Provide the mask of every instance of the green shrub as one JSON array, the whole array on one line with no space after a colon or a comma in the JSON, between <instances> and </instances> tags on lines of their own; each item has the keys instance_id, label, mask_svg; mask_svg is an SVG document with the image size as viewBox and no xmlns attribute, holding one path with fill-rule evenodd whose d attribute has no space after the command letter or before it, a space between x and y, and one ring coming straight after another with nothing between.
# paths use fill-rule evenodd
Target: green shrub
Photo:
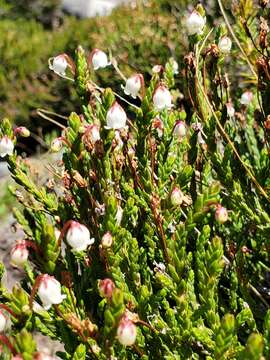
<instances>
[{"instance_id":1,"label":"green shrub","mask_svg":"<svg viewBox=\"0 0 270 360\"><path fill-rule=\"evenodd\" d=\"M36 185L26 162L12 153L12 143L17 141L9 122L4 120L1 127L1 154L8 153L7 159L12 176L21 187L11 189L25 209L15 211L16 219L25 231L26 239L15 246L11 259L25 268L25 280L10 293L1 283L2 312L9 313L12 323L12 328L0 337L6 358L16 354L26 360L39 357L31 333L37 331L63 343L65 351L57 354L62 359L266 359L270 357L269 265L270 201L269 182L268 105L265 99L268 92L267 57L257 53L260 91L255 97L256 87L229 89L225 62L227 55L222 54L219 42L227 33L223 26L210 31L205 25L203 33L189 36L190 50L182 62L184 67L174 80L174 61L168 61L164 70L153 75L149 81L145 75L146 89L141 88L140 97L133 105L122 91L113 92L110 88L103 89L94 82L106 81L98 76L112 70L100 69L94 73L81 46L73 58L75 65L75 80L72 84L80 101L80 113L71 112L62 136L53 141L52 148L58 150L63 147L63 163L51 169L54 176L44 186ZM14 250L22 251L20 256L14 257ZM173 95L173 108L169 92Z\"/></svg>"}]
</instances>

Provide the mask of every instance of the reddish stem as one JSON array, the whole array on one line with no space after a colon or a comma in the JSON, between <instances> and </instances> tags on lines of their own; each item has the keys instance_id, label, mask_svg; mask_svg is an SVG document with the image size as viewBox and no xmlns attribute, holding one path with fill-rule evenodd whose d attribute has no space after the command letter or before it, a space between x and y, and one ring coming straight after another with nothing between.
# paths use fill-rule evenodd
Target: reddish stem
<instances>
[{"instance_id":1,"label":"reddish stem","mask_svg":"<svg viewBox=\"0 0 270 360\"><path fill-rule=\"evenodd\" d=\"M17 318L18 318L18 315L13 312L13 310L11 310L8 306L4 304L0 304L0 308L1 308L5 310L14 317Z\"/></svg>"},{"instance_id":2,"label":"reddish stem","mask_svg":"<svg viewBox=\"0 0 270 360\"><path fill-rule=\"evenodd\" d=\"M8 336L2 335L0 333L0 342L8 347L10 351L11 351L13 355L16 355L16 351L14 347L12 345L10 341L7 337Z\"/></svg>"}]
</instances>

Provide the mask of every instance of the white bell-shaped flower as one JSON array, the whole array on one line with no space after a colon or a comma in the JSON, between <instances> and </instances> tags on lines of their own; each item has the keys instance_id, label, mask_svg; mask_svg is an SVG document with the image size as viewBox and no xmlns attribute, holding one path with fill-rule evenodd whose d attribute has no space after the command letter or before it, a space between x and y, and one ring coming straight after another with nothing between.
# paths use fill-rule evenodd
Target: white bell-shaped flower
<instances>
[{"instance_id":1,"label":"white bell-shaped flower","mask_svg":"<svg viewBox=\"0 0 270 360\"><path fill-rule=\"evenodd\" d=\"M179 66L177 62L175 62L177 61L173 59L172 62L173 72L176 76L179 72Z\"/></svg>"},{"instance_id":2,"label":"white bell-shaped flower","mask_svg":"<svg viewBox=\"0 0 270 360\"><path fill-rule=\"evenodd\" d=\"M186 126L184 122L182 121L177 121L174 128L173 133L175 136L181 139L185 137L186 135Z\"/></svg>"},{"instance_id":3,"label":"white bell-shaped flower","mask_svg":"<svg viewBox=\"0 0 270 360\"><path fill-rule=\"evenodd\" d=\"M141 74L136 74L127 79L124 91L126 95L131 95L135 100L144 84L143 75Z\"/></svg>"},{"instance_id":4,"label":"white bell-shaped flower","mask_svg":"<svg viewBox=\"0 0 270 360\"><path fill-rule=\"evenodd\" d=\"M60 304L66 296L61 294L61 285L54 277L47 274L43 274L41 280L40 280L37 292L39 297L40 298L45 309L47 310L54 304Z\"/></svg>"},{"instance_id":5,"label":"white bell-shaped flower","mask_svg":"<svg viewBox=\"0 0 270 360\"><path fill-rule=\"evenodd\" d=\"M57 137L59 138L55 138L51 143L51 148L50 146L51 151L57 153L55 152L59 152L62 148L63 146L63 142L62 137Z\"/></svg>"},{"instance_id":6,"label":"white bell-shaped flower","mask_svg":"<svg viewBox=\"0 0 270 360\"><path fill-rule=\"evenodd\" d=\"M108 58L106 54L106 53L98 49L94 49L92 52L91 57L91 59L94 70L98 70L100 68L104 68L110 65L110 61L109 63Z\"/></svg>"},{"instance_id":7,"label":"white bell-shaped flower","mask_svg":"<svg viewBox=\"0 0 270 360\"><path fill-rule=\"evenodd\" d=\"M154 107L158 110L160 111L164 109L170 109L172 106L172 97L168 89L163 85L159 85L156 89L154 93L153 98Z\"/></svg>"},{"instance_id":8,"label":"white bell-shaped flower","mask_svg":"<svg viewBox=\"0 0 270 360\"><path fill-rule=\"evenodd\" d=\"M193 35L197 34L198 35L202 34L206 21L205 17L204 17L195 10L194 10L187 19L186 22L186 26L188 34L189 35Z\"/></svg>"},{"instance_id":9,"label":"white bell-shaped flower","mask_svg":"<svg viewBox=\"0 0 270 360\"><path fill-rule=\"evenodd\" d=\"M5 137L4 135L0 141L0 157L5 157L7 155L11 156L13 154L14 148L14 144L10 138L7 138L9 137L5 135Z\"/></svg>"},{"instance_id":10,"label":"white bell-shaped flower","mask_svg":"<svg viewBox=\"0 0 270 360\"><path fill-rule=\"evenodd\" d=\"M114 102L114 103L110 109L108 111L106 118L107 126L104 128L109 129L120 129L125 127L126 125L127 117L125 112L123 108L116 102Z\"/></svg>"},{"instance_id":11,"label":"white bell-shaped flower","mask_svg":"<svg viewBox=\"0 0 270 360\"><path fill-rule=\"evenodd\" d=\"M0 333L5 331L7 324L7 318L1 310L0 311Z\"/></svg>"},{"instance_id":12,"label":"white bell-shaped flower","mask_svg":"<svg viewBox=\"0 0 270 360\"><path fill-rule=\"evenodd\" d=\"M66 70L68 66L68 63L64 54L61 54L53 58L51 63L49 66L49 68L57 74L64 76L66 75Z\"/></svg>"},{"instance_id":13,"label":"white bell-shaped flower","mask_svg":"<svg viewBox=\"0 0 270 360\"><path fill-rule=\"evenodd\" d=\"M75 221L71 221L70 225L66 233L66 240L73 250L78 252L79 251L85 251L88 246L93 244L95 240L95 239L90 237L90 233L87 227L86 226Z\"/></svg>"},{"instance_id":14,"label":"white bell-shaped flower","mask_svg":"<svg viewBox=\"0 0 270 360\"><path fill-rule=\"evenodd\" d=\"M246 92L242 93L240 101L241 104L247 106L250 104L253 98L253 93L250 91L244 91Z\"/></svg>"},{"instance_id":15,"label":"white bell-shaped flower","mask_svg":"<svg viewBox=\"0 0 270 360\"><path fill-rule=\"evenodd\" d=\"M226 36L222 36L224 37L221 37L218 43L218 47L221 53L225 55L230 53L231 48L232 46L232 42L230 38Z\"/></svg>"},{"instance_id":16,"label":"white bell-shaped flower","mask_svg":"<svg viewBox=\"0 0 270 360\"><path fill-rule=\"evenodd\" d=\"M136 326L128 317L124 316L120 321L120 322L117 329L117 336L118 340L122 345L126 346L130 346L134 344L136 340L137 332Z\"/></svg>"},{"instance_id":17,"label":"white bell-shaped flower","mask_svg":"<svg viewBox=\"0 0 270 360\"><path fill-rule=\"evenodd\" d=\"M22 240L18 242L17 243L11 250L10 257L10 264L16 267L23 267L23 265L27 262L28 258L29 252L27 248L26 242L23 240Z\"/></svg>"}]
</instances>

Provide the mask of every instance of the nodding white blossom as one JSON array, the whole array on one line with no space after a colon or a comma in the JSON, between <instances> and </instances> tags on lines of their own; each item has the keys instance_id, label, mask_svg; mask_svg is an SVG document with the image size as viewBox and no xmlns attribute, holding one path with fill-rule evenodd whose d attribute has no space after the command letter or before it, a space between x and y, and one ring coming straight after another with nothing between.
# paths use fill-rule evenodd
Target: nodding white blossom
<instances>
[{"instance_id":1,"label":"nodding white blossom","mask_svg":"<svg viewBox=\"0 0 270 360\"><path fill-rule=\"evenodd\" d=\"M101 244L103 248L110 248L112 246L113 240L111 233L108 230L103 236L101 240Z\"/></svg>"},{"instance_id":2,"label":"nodding white blossom","mask_svg":"<svg viewBox=\"0 0 270 360\"><path fill-rule=\"evenodd\" d=\"M99 283L99 291L101 296L106 298L109 299L112 297L113 292L115 288L115 284L114 283L110 278L105 278L107 279L100 280Z\"/></svg>"},{"instance_id":3,"label":"nodding white blossom","mask_svg":"<svg viewBox=\"0 0 270 360\"><path fill-rule=\"evenodd\" d=\"M177 61L173 59L172 62L173 72L176 76L179 72L179 66L177 62L175 62Z\"/></svg>"},{"instance_id":4,"label":"nodding white blossom","mask_svg":"<svg viewBox=\"0 0 270 360\"><path fill-rule=\"evenodd\" d=\"M160 111L164 109L170 109L172 106L172 97L168 89L163 85L159 85L156 89L153 96L153 102L156 109Z\"/></svg>"},{"instance_id":5,"label":"nodding white blossom","mask_svg":"<svg viewBox=\"0 0 270 360\"><path fill-rule=\"evenodd\" d=\"M172 191L170 199L173 206L180 206L183 202L184 198L184 194L183 193L178 187L174 187L174 189Z\"/></svg>"},{"instance_id":6,"label":"nodding white blossom","mask_svg":"<svg viewBox=\"0 0 270 360\"><path fill-rule=\"evenodd\" d=\"M144 84L143 74L136 74L127 79L126 84L124 89L124 93L127 95L131 95L132 98L136 99L137 96Z\"/></svg>"},{"instance_id":7,"label":"nodding white blossom","mask_svg":"<svg viewBox=\"0 0 270 360\"><path fill-rule=\"evenodd\" d=\"M62 149L63 145L63 141L61 137L57 137L59 138L56 138L51 142L51 146L50 147L51 151L57 153L55 152L59 152Z\"/></svg>"},{"instance_id":8,"label":"nodding white blossom","mask_svg":"<svg viewBox=\"0 0 270 360\"><path fill-rule=\"evenodd\" d=\"M110 65L110 61L109 63L108 58L106 54L106 53L98 49L94 49L92 52L91 57L91 59L94 70L98 70L100 68L104 68Z\"/></svg>"},{"instance_id":9,"label":"nodding white blossom","mask_svg":"<svg viewBox=\"0 0 270 360\"><path fill-rule=\"evenodd\" d=\"M230 102L226 104L227 114L229 117L234 117L235 113L235 109L231 103Z\"/></svg>"},{"instance_id":10,"label":"nodding white blossom","mask_svg":"<svg viewBox=\"0 0 270 360\"><path fill-rule=\"evenodd\" d=\"M43 274L41 278L40 283L39 281L37 293L45 309L46 310L50 309L50 307L54 304L60 304L66 296L61 294L61 285L54 277L47 274Z\"/></svg>"},{"instance_id":11,"label":"nodding white blossom","mask_svg":"<svg viewBox=\"0 0 270 360\"><path fill-rule=\"evenodd\" d=\"M218 43L218 47L220 52L225 55L230 53L231 48L232 46L232 42L230 38L226 36L222 36L224 37L221 37Z\"/></svg>"},{"instance_id":12,"label":"nodding white blossom","mask_svg":"<svg viewBox=\"0 0 270 360\"><path fill-rule=\"evenodd\" d=\"M66 233L66 240L67 242L71 247L74 251L85 251L88 246L93 244L95 240L95 239L90 237L90 233L87 227L86 226L75 221L71 221L70 225Z\"/></svg>"},{"instance_id":13,"label":"nodding white blossom","mask_svg":"<svg viewBox=\"0 0 270 360\"><path fill-rule=\"evenodd\" d=\"M108 111L106 118L107 126L104 128L109 129L120 129L125 127L126 125L127 118L126 114L124 110L120 105L119 103L115 102L114 103Z\"/></svg>"},{"instance_id":14,"label":"nodding white blossom","mask_svg":"<svg viewBox=\"0 0 270 360\"><path fill-rule=\"evenodd\" d=\"M7 323L7 318L1 310L0 311L0 333L4 331L6 329Z\"/></svg>"},{"instance_id":15,"label":"nodding white blossom","mask_svg":"<svg viewBox=\"0 0 270 360\"><path fill-rule=\"evenodd\" d=\"M227 209L223 207L220 205L218 205L215 212L215 217L216 221L220 223L221 224L225 223L228 219L228 213Z\"/></svg>"},{"instance_id":16,"label":"nodding white blossom","mask_svg":"<svg viewBox=\"0 0 270 360\"><path fill-rule=\"evenodd\" d=\"M5 135L5 137L4 135L0 141L0 157L5 157L7 155L11 156L13 154L14 148L14 144L10 138L7 138L9 137Z\"/></svg>"},{"instance_id":17,"label":"nodding white blossom","mask_svg":"<svg viewBox=\"0 0 270 360\"><path fill-rule=\"evenodd\" d=\"M189 35L193 35L197 34L198 35L202 34L206 21L205 17L204 17L195 10L194 10L187 19L186 22L186 26L188 34Z\"/></svg>"},{"instance_id":18,"label":"nodding white blossom","mask_svg":"<svg viewBox=\"0 0 270 360\"><path fill-rule=\"evenodd\" d=\"M173 133L176 136L181 139L185 137L186 135L186 126L184 122L182 121L177 121L174 128Z\"/></svg>"},{"instance_id":19,"label":"nodding white blossom","mask_svg":"<svg viewBox=\"0 0 270 360\"><path fill-rule=\"evenodd\" d=\"M27 245L25 240L20 240L22 241L18 241L16 245L11 249L10 258L10 264L16 267L23 267L23 265L27 262L29 254L29 252L27 248Z\"/></svg>"},{"instance_id":20,"label":"nodding white blossom","mask_svg":"<svg viewBox=\"0 0 270 360\"><path fill-rule=\"evenodd\" d=\"M117 330L117 336L118 340L122 345L126 346L130 346L134 344L136 340L137 332L136 325L126 316L124 316L120 321Z\"/></svg>"},{"instance_id":21,"label":"nodding white blossom","mask_svg":"<svg viewBox=\"0 0 270 360\"><path fill-rule=\"evenodd\" d=\"M66 75L66 70L68 66L68 62L67 62L65 54L60 54L52 59L52 63L49 66L49 68L57 74L64 76Z\"/></svg>"},{"instance_id":22,"label":"nodding white blossom","mask_svg":"<svg viewBox=\"0 0 270 360\"><path fill-rule=\"evenodd\" d=\"M246 92L242 93L240 101L241 104L247 106L250 104L253 98L253 93L250 91L244 91Z\"/></svg>"}]
</instances>

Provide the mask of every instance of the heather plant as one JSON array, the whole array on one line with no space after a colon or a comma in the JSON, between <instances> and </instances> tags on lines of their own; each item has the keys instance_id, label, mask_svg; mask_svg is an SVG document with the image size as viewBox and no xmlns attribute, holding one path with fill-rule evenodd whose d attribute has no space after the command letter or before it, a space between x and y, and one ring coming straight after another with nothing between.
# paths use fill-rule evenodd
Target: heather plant
<instances>
[{"instance_id":1,"label":"heather plant","mask_svg":"<svg viewBox=\"0 0 270 360\"><path fill-rule=\"evenodd\" d=\"M0 155L6 157L10 171L18 186L10 189L22 206L22 210L14 209L14 215L26 235L13 246L10 262L25 271L25 279L10 292L5 286L2 266L0 337L4 359L45 359L49 356L39 353L32 335L35 330L62 343L65 350L56 354L63 359L268 359L270 354L269 267L269 115L267 98L269 67L266 19L263 7L258 14L258 37L254 40L256 61L250 59L230 25L228 30L223 24L215 28L208 27L203 6L197 6L186 20L189 51L182 60L170 58L165 65L156 65L150 80L141 71L130 74L120 71L114 57L99 48L87 53L80 45L73 57L63 53L50 60L50 69L76 89L81 111L71 113L60 137L53 140L51 150L62 152L62 162L51 167L47 182L42 186L35 183L27 161L16 155L17 137L28 135L25 128L13 128L5 118L1 125ZM237 86L231 89L226 61L232 51L247 74ZM122 89L103 88L96 75L110 66L122 80ZM250 35L247 29L238 28L247 43ZM259 29L263 19L265 32Z\"/></svg>"}]
</instances>

